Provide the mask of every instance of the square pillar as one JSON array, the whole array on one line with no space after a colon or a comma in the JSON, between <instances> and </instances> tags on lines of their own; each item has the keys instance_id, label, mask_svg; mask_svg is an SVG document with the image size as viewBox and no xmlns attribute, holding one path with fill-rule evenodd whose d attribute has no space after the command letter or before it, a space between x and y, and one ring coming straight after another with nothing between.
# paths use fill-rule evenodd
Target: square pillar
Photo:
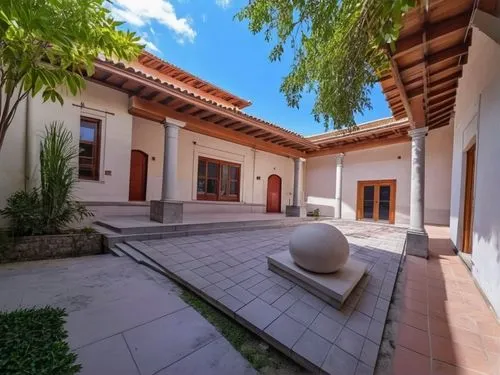
<instances>
[{"instance_id":1,"label":"square pillar","mask_svg":"<svg viewBox=\"0 0 500 375\"><path fill-rule=\"evenodd\" d=\"M305 217L307 213L306 208L303 204L301 196L302 192L301 188L303 180L303 164L306 160L302 158L295 158L294 161L294 176L293 199L293 205L286 206L285 213L287 217Z\"/></svg>"},{"instance_id":2,"label":"square pillar","mask_svg":"<svg viewBox=\"0 0 500 375\"><path fill-rule=\"evenodd\" d=\"M183 219L183 203L178 200L177 177L178 155L178 139L179 129L185 126L185 123L171 118L166 118L163 123L165 129L164 138L164 151L163 168L162 191L161 200L157 201L151 201L150 210L150 220L162 223L181 223Z\"/></svg>"},{"instance_id":3,"label":"square pillar","mask_svg":"<svg viewBox=\"0 0 500 375\"><path fill-rule=\"evenodd\" d=\"M428 257L428 236L425 230L424 224L425 188L425 138L428 131L427 127L414 129L409 131L408 134L412 139L411 144L411 176L410 199L410 226L407 233L406 244L406 251L408 255L413 255L426 258Z\"/></svg>"}]
</instances>

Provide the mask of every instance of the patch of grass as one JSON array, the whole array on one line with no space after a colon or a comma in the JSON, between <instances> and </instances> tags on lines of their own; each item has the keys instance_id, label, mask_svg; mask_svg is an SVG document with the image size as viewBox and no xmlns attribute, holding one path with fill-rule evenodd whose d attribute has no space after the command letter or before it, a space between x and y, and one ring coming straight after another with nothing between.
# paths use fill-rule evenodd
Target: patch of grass
<instances>
[{"instance_id":1,"label":"patch of grass","mask_svg":"<svg viewBox=\"0 0 500 375\"><path fill-rule=\"evenodd\" d=\"M71 352L69 346L66 341L67 335L64 325L66 314L64 309L48 307L41 308L21 309L10 312L0 312L0 374L13 375L71 375L76 374L81 370L81 365L75 363L77 356Z\"/></svg>"},{"instance_id":2,"label":"patch of grass","mask_svg":"<svg viewBox=\"0 0 500 375\"><path fill-rule=\"evenodd\" d=\"M230 342L232 346L242 354L255 369L266 375L285 374L302 374L307 372L280 352L269 346L257 336L233 320L223 313L219 311L187 289L182 288L181 298L195 309L208 321Z\"/></svg>"}]
</instances>

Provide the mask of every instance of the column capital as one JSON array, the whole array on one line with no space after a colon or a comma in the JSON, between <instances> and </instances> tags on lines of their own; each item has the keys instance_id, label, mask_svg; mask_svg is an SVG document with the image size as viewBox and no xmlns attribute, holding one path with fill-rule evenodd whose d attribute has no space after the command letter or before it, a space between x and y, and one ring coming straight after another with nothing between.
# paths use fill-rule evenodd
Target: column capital
<instances>
[{"instance_id":1,"label":"column capital","mask_svg":"<svg viewBox=\"0 0 500 375\"><path fill-rule=\"evenodd\" d=\"M342 167L343 163L343 160L345 155L344 153L340 153L336 155L336 161L337 165L341 165Z\"/></svg>"},{"instance_id":2,"label":"column capital","mask_svg":"<svg viewBox=\"0 0 500 375\"><path fill-rule=\"evenodd\" d=\"M182 121L167 117L163 120L162 125L166 128L170 126L174 127L181 128L185 127L186 123Z\"/></svg>"},{"instance_id":3,"label":"column capital","mask_svg":"<svg viewBox=\"0 0 500 375\"><path fill-rule=\"evenodd\" d=\"M408 131L408 135L412 138L421 138L426 136L428 132L429 128L427 127L420 127L422 128L418 128L412 129Z\"/></svg>"}]
</instances>

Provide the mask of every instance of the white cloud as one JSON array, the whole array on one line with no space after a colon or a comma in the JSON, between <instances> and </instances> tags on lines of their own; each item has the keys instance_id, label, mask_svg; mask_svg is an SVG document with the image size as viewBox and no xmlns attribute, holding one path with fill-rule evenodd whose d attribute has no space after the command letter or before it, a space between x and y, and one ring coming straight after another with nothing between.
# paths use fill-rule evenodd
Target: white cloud
<instances>
[{"instance_id":1,"label":"white cloud","mask_svg":"<svg viewBox=\"0 0 500 375\"><path fill-rule=\"evenodd\" d=\"M233 0L215 0L216 5L223 8L224 9L228 8L231 4L231 1Z\"/></svg>"},{"instance_id":2,"label":"white cloud","mask_svg":"<svg viewBox=\"0 0 500 375\"><path fill-rule=\"evenodd\" d=\"M206 14L204 12L201 16L202 22L205 23L206 23L208 19Z\"/></svg>"},{"instance_id":3,"label":"white cloud","mask_svg":"<svg viewBox=\"0 0 500 375\"><path fill-rule=\"evenodd\" d=\"M150 51L160 53L161 51L154 43L150 41L143 37L141 37L139 43L145 45L145 48Z\"/></svg>"},{"instance_id":4,"label":"white cloud","mask_svg":"<svg viewBox=\"0 0 500 375\"><path fill-rule=\"evenodd\" d=\"M191 19L184 17L179 18L171 2L167 0L114 0L109 7L113 15L117 20L121 20L137 27L142 27L148 24L152 21L156 21L165 26L175 33L176 41L189 42L193 43L197 33L193 28Z\"/></svg>"}]
</instances>

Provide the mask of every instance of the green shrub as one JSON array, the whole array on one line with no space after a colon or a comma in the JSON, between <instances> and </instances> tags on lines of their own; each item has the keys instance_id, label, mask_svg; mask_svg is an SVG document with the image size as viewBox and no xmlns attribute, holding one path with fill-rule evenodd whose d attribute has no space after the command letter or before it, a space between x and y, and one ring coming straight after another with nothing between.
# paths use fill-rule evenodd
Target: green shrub
<instances>
[{"instance_id":1,"label":"green shrub","mask_svg":"<svg viewBox=\"0 0 500 375\"><path fill-rule=\"evenodd\" d=\"M70 131L64 128L63 124L54 122L45 128L45 133L42 139L40 154L40 186L35 188L31 191L18 191L8 198L6 209L0 210L0 214L9 220L12 233L19 236L23 235L54 234L60 233L72 223L81 221L86 217L92 216L91 211L75 200L72 194L77 182L76 160L78 155L78 148Z\"/></svg>"},{"instance_id":2,"label":"green shrub","mask_svg":"<svg viewBox=\"0 0 500 375\"><path fill-rule=\"evenodd\" d=\"M75 363L77 358L76 354L72 353L66 341L67 333L64 328L65 310L58 308L45 307L43 308L22 309L11 312L0 312L0 374L13 375L68 375L77 374L82 366Z\"/></svg>"},{"instance_id":3,"label":"green shrub","mask_svg":"<svg viewBox=\"0 0 500 375\"><path fill-rule=\"evenodd\" d=\"M41 223L42 217L40 207L40 199L38 190L34 189L30 191L20 190L11 195L7 200L7 205L5 209L0 210L0 214L10 220L10 226L12 230L12 234L16 236L36 235L42 233Z\"/></svg>"}]
</instances>

